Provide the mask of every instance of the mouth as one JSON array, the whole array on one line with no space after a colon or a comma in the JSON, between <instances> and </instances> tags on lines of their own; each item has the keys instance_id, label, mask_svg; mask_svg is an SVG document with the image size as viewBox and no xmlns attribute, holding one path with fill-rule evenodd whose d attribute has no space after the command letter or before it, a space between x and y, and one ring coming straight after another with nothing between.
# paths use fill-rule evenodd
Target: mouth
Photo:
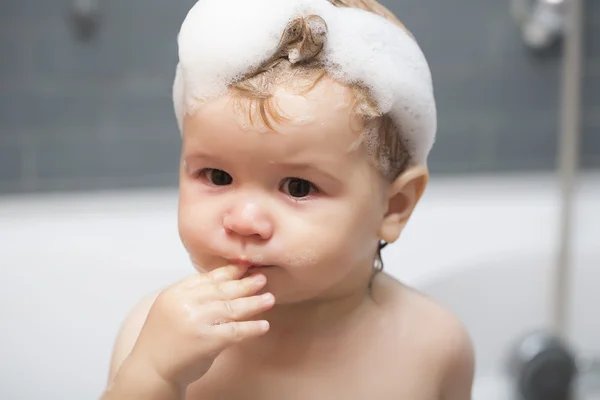
<instances>
[{"instance_id":1,"label":"mouth","mask_svg":"<svg viewBox=\"0 0 600 400\"><path fill-rule=\"evenodd\" d=\"M272 265L251 265L248 267L248 271L253 271L261 269L265 269L273 267Z\"/></svg>"},{"instance_id":2,"label":"mouth","mask_svg":"<svg viewBox=\"0 0 600 400\"><path fill-rule=\"evenodd\" d=\"M234 265L239 265L247 268L241 278L245 278L250 276L256 273L266 273L266 270L269 270L274 265L257 264L246 261L234 260L230 260L230 263Z\"/></svg>"},{"instance_id":3,"label":"mouth","mask_svg":"<svg viewBox=\"0 0 600 400\"><path fill-rule=\"evenodd\" d=\"M264 264L254 263L250 261L246 260L234 259L229 260L230 264L246 267L249 271L254 270L268 268L272 267L272 265L268 265Z\"/></svg>"}]
</instances>

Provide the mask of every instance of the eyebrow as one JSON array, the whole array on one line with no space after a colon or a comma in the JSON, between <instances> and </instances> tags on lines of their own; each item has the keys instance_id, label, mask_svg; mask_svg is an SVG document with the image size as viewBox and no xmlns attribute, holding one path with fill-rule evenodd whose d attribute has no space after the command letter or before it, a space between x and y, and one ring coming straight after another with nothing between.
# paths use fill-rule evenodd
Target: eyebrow
<instances>
[{"instance_id":1,"label":"eyebrow","mask_svg":"<svg viewBox=\"0 0 600 400\"><path fill-rule=\"evenodd\" d=\"M299 171L314 171L323 175L330 179L335 181L340 182L340 179L329 172L318 166L318 164L309 162L302 162L284 161L282 162L274 162L273 165L278 166L292 170ZM184 154L183 159L186 162L191 160L198 159L204 159L212 162L215 161L223 161L222 157L215 156L205 152L199 151L195 151L190 154Z\"/></svg>"},{"instance_id":2,"label":"eyebrow","mask_svg":"<svg viewBox=\"0 0 600 400\"><path fill-rule=\"evenodd\" d=\"M326 176L326 177L335 181L340 182L340 179L335 176L329 172L320 167L314 163L293 162L287 161L282 162L274 164L293 170L304 171L315 171Z\"/></svg>"},{"instance_id":3,"label":"eyebrow","mask_svg":"<svg viewBox=\"0 0 600 400\"><path fill-rule=\"evenodd\" d=\"M218 158L211 154L196 150L187 153L185 152L183 153L183 157L185 160L201 158L207 159L211 159L212 160Z\"/></svg>"}]
</instances>

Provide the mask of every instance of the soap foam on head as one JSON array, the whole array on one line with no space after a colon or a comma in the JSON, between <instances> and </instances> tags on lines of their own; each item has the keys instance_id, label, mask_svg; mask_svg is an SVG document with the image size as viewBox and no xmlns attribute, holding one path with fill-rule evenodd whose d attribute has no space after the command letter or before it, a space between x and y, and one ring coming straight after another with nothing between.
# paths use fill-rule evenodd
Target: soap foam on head
<instances>
[{"instance_id":1,"label":"soap foam on head","mask_svg":"<svg viewBox=\"0 0 600 400\"><path fill-rule=\"evenodd\" d=\"M182 25L178 39L181 70L185 83L186 96L189 101L210 99L225 93L228 86L259 66L273 54L288 22L295 16L308 15L312 9L327 8L334 7L327 0L200 0L192 7Z\"/></svg>"},{"instance_id":2,"label":"soap foam on head","mask_svg":"<svg viewBox=\"0 0 600 400\"><path fill-rule=\"evenodd\" d=\"M367 87L375 100L380 112L389 114L402 135L409 153L415 162L424 163L432 146L437 128L436 111L430 72L426 59L414 39L400 27L380 16L360 9L335 7L328 0L200 0L191 9L182 25L178 39L179 47L179 58L173 90L175 112L181 130L184 113L191 113L204 102L227 93L229 86L260 66L273 55L288 23L296 18L317 15L327 23L326 41L319 57L327 72L334 78L346 84L360 84ZM317 23L314 29L320 29Z\"/></svg>"}]
</instances>

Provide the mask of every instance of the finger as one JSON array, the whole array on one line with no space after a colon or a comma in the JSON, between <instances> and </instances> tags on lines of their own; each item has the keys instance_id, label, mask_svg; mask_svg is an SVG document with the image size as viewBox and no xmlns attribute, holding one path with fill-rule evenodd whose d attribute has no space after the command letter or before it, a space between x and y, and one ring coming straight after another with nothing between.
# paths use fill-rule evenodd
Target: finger
<instances>
[{"instance_id":1,"label":"finger","mask_svg":"<svg viewBox=\"0 0 600 400\"><path fill-rule=\"evenodd\" d=\"M183 281L185 287L195 287L202 284L211 283L218 283L241 278L246 272L248 268L247 266L239 265L228 265L226 266L217 268L211 271L204 273L199 273L188 276Z\"/></svg>"},{"instance_id":2,"label":"finger","mask_svg":"<svg viewBox=\"0 0 600 400\"><path fill-rule=\"evenodd\" d=\"M202 302L209 300L232 300L253 295L265 286L267 280L265 276L261 274L256 274L239 280L232 280L219 283L215 285L206 285L201 292L199 300Z\"/></svg>"},{"instance_id":3,"label":"finger","mask_svg":"<svg viewBox=\"0 0 600 400\"><path fill-rule=\"evenodd\" d=\"M214 326L214 332L221 340L225 340L227 342L239 342L248 339L260 336L268 332L270 326L267 320L260 320L258 321L238 321L226 323Z\"/></svg>"},{"instance_id":4,"label":"finger","mask_svg":"<svg viewBox=\"0 0 600 400\"><path fill-rule=\"evenodd\" d=\"M206 276L213 282L222 282L232 280L239 280L247 271L250 265L228 265L223 267L217 268L209 272Z\"/></svg>"},{"instance_id":5,"label":"finger","mask_svg":"<svg viewBox=\"0 0 600 400\"><path fill-rule=\"evenodd\" d=\"M215 324L223 323L248 319L257 314L265 311L271 308L275 302L274 296L270 293L249 297L240 298L232 300L216 301L204 307L208 320Z\"/></svg>"}]
</instances>

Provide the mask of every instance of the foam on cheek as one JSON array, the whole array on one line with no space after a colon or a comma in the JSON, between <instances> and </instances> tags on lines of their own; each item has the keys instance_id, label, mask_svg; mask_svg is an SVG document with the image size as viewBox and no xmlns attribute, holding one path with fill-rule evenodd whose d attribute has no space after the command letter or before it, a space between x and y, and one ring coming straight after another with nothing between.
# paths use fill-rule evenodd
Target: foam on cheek
<instances>
[{"instance_id":1,"label":"foam on cheek","mask_svg":"<svg viewBox=\"0 0 600 400\"><path fill-rule=\"evenodd\" d=\"M250 262L253 263L257 264L261 264L265 262L265 257L261 254L257 254L259 255L255 255L250 258Z\"/></svg>"},{"instance_id":2,"label":"foam on cheek","mask_svg":"<svg viewBox=\"0 0 600 400\"><path fill-rule=\"evenodd\" d=\"M294 267L307 266L314 265L317 260L317 254L315 250L309 249L304 249L297 252L289 252L285 254L284 258L284 262L288 265Z\"/></svg>"}]
</instances>

